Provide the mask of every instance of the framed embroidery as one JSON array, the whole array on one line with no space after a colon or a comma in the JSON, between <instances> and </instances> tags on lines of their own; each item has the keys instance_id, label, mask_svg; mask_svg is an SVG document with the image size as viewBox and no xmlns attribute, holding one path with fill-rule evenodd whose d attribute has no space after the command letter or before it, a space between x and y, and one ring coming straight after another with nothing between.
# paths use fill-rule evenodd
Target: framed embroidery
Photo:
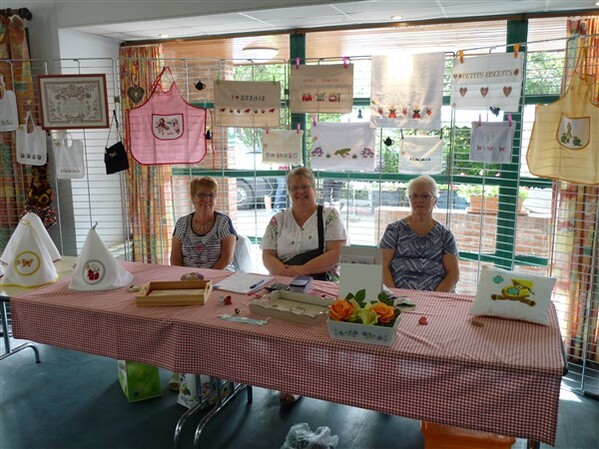
<instances>
[{"instance_id":1,"label":"framed embroidery","mask_svg":"<svg viewBox=\"0 0 599 449\"><path fill-rule=\"evenodd\" d=\"M38 80L38 89L40 98L42 126L45 129L74 129L109 128L106 80L105 74L86 74L84 75L39 75Z\"/></svg>"}]
</instances>

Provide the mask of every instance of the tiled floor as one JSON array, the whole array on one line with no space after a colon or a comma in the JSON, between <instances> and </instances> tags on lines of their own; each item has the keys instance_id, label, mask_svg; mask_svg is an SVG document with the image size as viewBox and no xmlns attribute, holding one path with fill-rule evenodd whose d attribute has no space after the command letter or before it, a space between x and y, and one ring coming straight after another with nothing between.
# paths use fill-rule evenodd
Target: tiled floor
<instances>
[{"instance_id":1,"label":"tiled floor","mask_svg":"<svg viewBox=\"0 0 599 449\"><path fill-rule=\"evenodd\" d=\"M173 433L176 422L185 409L176 403L176 395L167 389L169 372L160 371L165 393L160 397L136 403L128 403L117 381L117 365L115 360L38 344L43 363L35 364L32 350L26 350L0 362L0 448L5 449L167 449L173 447ZM328 426L339 439L338 449L422 449L424 444L417 421L303 397L293 408L281 409L277 392L254 387L254 402L248 405L243 395L235 399L207 427L201 439L201 448L209 449L280 449L292 424L307 422L313 430L320 426ZM599 402L575 395L563 389L560 405L557 449L599 449ZM193 433L200 418L192 417L184 429L181 448L192 448ZM526 448L525 441L519 439L514 448Z\"/></svg>"}]
</instances>

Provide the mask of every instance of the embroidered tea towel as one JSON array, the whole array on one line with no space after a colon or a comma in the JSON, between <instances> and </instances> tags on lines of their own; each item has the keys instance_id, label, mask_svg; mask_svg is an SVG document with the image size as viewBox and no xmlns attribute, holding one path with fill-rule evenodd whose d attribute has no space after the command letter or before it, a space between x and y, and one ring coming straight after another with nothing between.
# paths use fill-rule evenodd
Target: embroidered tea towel
<instances>
[{"instance_id":1,"label":"embroidered tea towel","mask_svg":"<svg viewBox=\"0 0 599 449\"><path fill-rule=\"evenodd\" d=\"M590 102L592 89L591 76L586 79L574 73L566 94L558 100L548 105L537 105L535 111L535 118L527 153L527 160L530 172L537 176L557 179L584 184L599 184L599 108Z\"/></svg>"},{"instance_id":2,"label":"embroidered tea towel","mask_svg":"<svg viewBox=\"0 0 599 449\"><path fill-rule=\"evenodd\" d=\"M376 127L428 129L441 129L441 109L443 98L444 53L429 53L425 54L372 56L371 86L371 125Z\"/></svg>"},{"instance_id":3,"label":"embroidered tea towel","mask_svg":"<svg viewBox=\"0 0 599 449\"><path fill-rule=\"evenodd\" d=\"M266 81L233 81L216 80L214 84L215 126L250 128L277 128L280 123L281 88L280 82Z\"/></svg>"},{"instance_id":4,"label":"embroidered tea towel","mask_svg":"<svg viewBox=\"0 0 599 449\"><path fill-rule=\"evenodd\" d=\"M262 133L263 153L263 162L281 163L288 164L301 164L302 161L301 154L303 138L303 131L283 130L269 130Z\"/></svg>"},{"instance_id":5,"label":"embroidered tea towel","mask_svg":"<svg viewBox=\"0 0 599 449\"><path fill-rule=\"evenodd\" d=\"M21 219L14 232L8 242L0 258L0 262L9 263L16 255L19 242L25 238L26 230L27 227L31 227L36 234L40 241L46 249L50 257L51 261L56 261L61 259L61 256L44 225L40 217L34 213L28 211Z\"/></svg>"},{"instance_id":6,"label":"embroidered tea towel","mask_svg":"<svg viewBox=\"0 0 599 449\"><path fill-rule=\"evenodd\" d=\"M206 142L205 138L206 122L206 113L204 109L192 106L183 99L174 80L167 91L162 90L161 82L163 75L168 71L171 76L170 68L165 67L155 81L149 98L144 104L129 110L129 128L130 150L132 155L137 162L143 165L188 164L200 162L206 156Z\"/></svg>"},{"instance_id":7,"label":"embroidered tea towel","mask_svg":"<svg viewBox=\"0 0 599 449\"><path fill-rule=\"evenodd\" d=\"M28 220L19 223L23 225L17 237L17 241L13 252L7 262L8 264L5 268L5 274L3 280L4 285L10 286L31 287L37 287L51 282L55 282L58 278L58 274L51 257L48 251L36 232Z\"/></svg>"},{"instance_id":8,"label":"embroidered tea towel","mask_svg":"<svg viewBox=\"0 0 599 449\"><path fill-rule=\"evenodd\" d=\"M487 110L491 107L497 107L506 112L517 112L520 100L523 71L524 52L515 53L497 54L456 58L453 61L451 104L454 109Z\"/></svg>"},{"instance_id":9,"label":"embroidered tea towel","mask_svg":"<svg viewBox=\"0 0 599 449\"><path fill-rule=\"evenodd\" d=\"M73 140L72 137L70 146L69 141L70 134L65 134L63 139L57 141L53 141L54 158L56 171L56 179L76 179L85 177L85 169L84 146L83 142L79 140Z\"/></svg>"},{"instance_id":10,"label":"embroidered tea towel","mask_svg":"<svg viewBox=\"0 0 599 449\"><path fill-rule=\"evenodd\" d=\"M409 174L439 174L443 171L442 161L443 139L435 136L406 136L400 141L399 168L398 173Z\"/></svg>"},{"instance_id":11,"label":"embroidered tea towel","mask_svg":"<svg viewBox=\"0 0 599 449\"><path fill-rule=\"evenodd\" d=\"M26 111L25 124L19 126L16 132L16 149L17 161L22 164L36 166L44 165L47 161L47 148L46 133L41 126L35 126L30 112Z\"/></svg>"},{"instance_id":12,"label":"embroidered tea towel","mask_svg":"<svg viewBox=\"0 0 599 449\"><path fill-rule=\"evenodd\" d=\"M366 123L332 123L318 122L312 129L312 135L311 168L316 169L333 169L352 170L373 171L375 163L375 130Z\"/></svg>"},{"instance_id":13,"label":"embroidered tea towel","mask_svg":"<svg viewBox=\"0 0 599 449\"><path fill-rule=\"evenodd\" d=\"M511 162L512 143L514 136L515 127L514 123L504 122L472 122L472 128L470 148L470 161L493 163L507 163Z\"/></svg>"},{"instance_id":14,"label":"embroidered tea towel","mask_svg":"<svg viewBox=\"0 0 599 449\"><path fill-rule=\"evenodd\" d=\"M295 65L290 68L290 83L289 87L290 109L292 113L350 113L353 105L353 89L354 69L353 64L336 64L332 65Z\"/></svg>"},{"instance_id":15,"label":"embroidered tea towel","mask_svg":"<svg viewBox=\"0 0 599 449\"><path fill-rule=\"evenodd\" d=\"M0 74L0 132L16 131L19 125L18 120L18 111L15 93L6 89L6 87L3 76Z\"/></svg>"},{"instance_id":16,"label":"embroidered tea towel","mask_svg":"<svg viewBox=\"0 0 599 449\"><path fill-rule=\"evenodd\" d=\"M108 250L98 235L94 226L90 230L77 261L76 266L68 289L80 291L100 291L116 289L130 285L133 280L133 276L121 266L112 254Z\"/></svg>"}]
</instances>

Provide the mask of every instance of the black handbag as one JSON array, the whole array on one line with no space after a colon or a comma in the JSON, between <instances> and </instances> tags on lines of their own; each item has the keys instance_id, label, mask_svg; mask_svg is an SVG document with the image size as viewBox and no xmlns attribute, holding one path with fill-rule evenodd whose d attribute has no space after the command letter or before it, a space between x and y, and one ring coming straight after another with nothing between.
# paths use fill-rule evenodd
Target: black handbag
<instances>
[{"instance_id":1,"label":"black handbag","mask_svg":"<svg viewBox=\"0 0 599 449\"><path fill-rule=\"evenodd\" d=\"M116 111L113 110L113 117L107 141L107 146L109 140L113 122L116 126L117 134L119 141L111 146L105 148L104 160L106 167L106 173L111 174L130 169L129 168L129 162L125 148L123 144L118 122L116 115Z\"/></svg>"},{"instance_id":2,"label":"black handbag","mask_svg":"<svg viewBox=\"0 0 599 449\"><path fill-rule=\"evenodd\" d=\"M317 210L318 241L318 248L296 255L284 263L287 265L302 265L324 253L324 232L323 209L323 205L318 205ZM327 272L323 273L319 273L310 275L314 280L330 280Z\"/></svg>"}]
</instances>

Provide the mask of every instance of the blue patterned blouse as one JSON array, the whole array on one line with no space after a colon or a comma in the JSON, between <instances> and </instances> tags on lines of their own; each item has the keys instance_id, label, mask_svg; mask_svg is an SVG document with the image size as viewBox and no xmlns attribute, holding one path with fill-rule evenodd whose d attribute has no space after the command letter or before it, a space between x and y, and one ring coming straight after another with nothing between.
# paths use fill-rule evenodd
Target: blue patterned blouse
<instances>
[{"instance_id":1,"label":"blue patterned blouse","mask_svg":"<svg viewBox=\"0 0 599 449\"><path fill-rule=\"evenodd\" d=\"M393 249L395 252L389 267L396 287L401 288L419 290L435 290L445 276L445 272L442 260L444 255L448 254L459 255L453 234L448 228L437 222L426 235L421 237L415 234L404 218L388 225L378 247L385 249Z\"/></svg>"}]
</instances>

